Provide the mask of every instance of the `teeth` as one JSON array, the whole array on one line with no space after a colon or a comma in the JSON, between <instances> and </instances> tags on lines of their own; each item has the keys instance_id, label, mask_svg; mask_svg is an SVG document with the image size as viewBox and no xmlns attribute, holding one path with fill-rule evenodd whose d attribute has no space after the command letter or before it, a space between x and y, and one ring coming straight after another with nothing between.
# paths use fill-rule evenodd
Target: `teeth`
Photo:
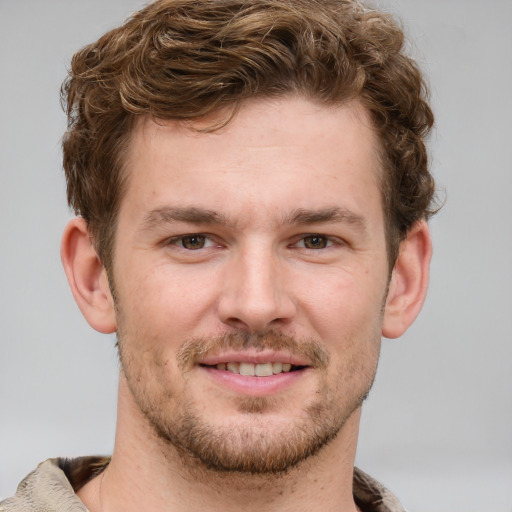
<instances>
[{"instance_id":1,"label":"teeth","mask_svg":"<svg viewBox=\"0 0 512 512\"><path fill-rule=\"evenodd\" d=\"M229 363L227 363L227 370L233 373L239 373L239 363L235 363L231 362Z\"/></svg>"},{"instance_id":2,"label":"teeth","mask_svg":"<svg viewBox=\"0 0 512 512\"><path fill-rule=\"evenodd\" d=\"M262 364L257 364L255 367L255 375L260 377L269 376L273 375L273 367L272 363L264 363Z\"/></svg>"},{"instance_id":3,"label":"teeth","mask_svg":"<svg viewBox=\"0 0 512 512\"><path fill-rule=\"evenodd\" d=\"M249 376L254 376L255 374L255 365L250 363L240 363L239 367L239 371L240 375Z\"/></svg>"},{"instance_id":4,"label":"teeth","mask_svg":"<svg viewBox=\"0 0 512 512\"><path fill-rule=\"evenodd\" d=\"M227 371L245 376L255 376L262 377L280 374L283 372L290 372L291 368L291 364L278 362L272 364L271 362L255 364L243 362L230 362L226 363L220 363L215 366L219 370Z\"/></svg>"},{"instance_id":5,"label":"teeth","mask_svg":"<svg viewBox=\"0 0 512 512\"><path fill-rule=\"evenodd\" d=\"M282 372L283 366L283 364L281 363L274 363L273 366L273 372L274 374L278 374Z\"/></svg>"}]
</instances>

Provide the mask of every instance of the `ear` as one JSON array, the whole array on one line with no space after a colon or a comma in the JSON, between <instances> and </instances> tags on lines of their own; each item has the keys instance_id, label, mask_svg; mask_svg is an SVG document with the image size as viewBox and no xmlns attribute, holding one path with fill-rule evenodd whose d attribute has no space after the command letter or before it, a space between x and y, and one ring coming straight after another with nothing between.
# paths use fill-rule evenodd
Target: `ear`
<instances>
[{"instance_id":1,"label":"ear","mask_svg":"<svg viewBox=\"0 0 512 512\"><path fill-rule=\"evenodd\" d=\"M432 245L429 230L425 221L419 221L414 225L405 238L400 244L399 253L391 278L385 307L382 334L388 338L396 338L402 335L414 321L421 309L427 293L429 277L429 269L432 252Z\"/></svg>"},{"instance_id":2,"label":"ear","mask_svg":"<svg viewBox=\"0 0 512 512\"><path fill-rule=\"evenodd\" d=\"M103 333L111 333L116 331L115 310L106 272L93 246L91 236L85 220L81 218L73 218L67 225L64 232L61 245L61 258L71 290L77 304L88 323L96 330Z\"/></svg>"}]
</instances>

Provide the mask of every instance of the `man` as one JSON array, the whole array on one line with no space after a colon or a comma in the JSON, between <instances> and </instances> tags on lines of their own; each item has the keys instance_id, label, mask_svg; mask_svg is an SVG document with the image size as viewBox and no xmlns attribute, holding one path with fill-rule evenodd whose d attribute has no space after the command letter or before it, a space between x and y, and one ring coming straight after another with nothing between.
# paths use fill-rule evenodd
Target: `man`
<instances>
[{"instance_id":1,"label":"man","mask_svg":"<svg viewBox=\"0 0 512 512\"><path fill-rule=\"evenodd\" d=\"M63 93L70 123L63 144L69 202L79 215L66 226L60 253L73 294L89 325L103 333L117 333L121 363L116 441L112 457L48 460L22 482L16 495L0 504L1 511L35 510L148 511L216 510L403 511L395 496L354 466L361 406L371 387L377 366L381 336L399 337L415 319L426 295L431 246L427 224L434 187L428 168L424 139L433 123L420 71L402 52L403 35L391 18L348 0L276 0L199 2L188 0L162 0L147 6L124 24L76 54Z\"/></svg>"}]
</instances>

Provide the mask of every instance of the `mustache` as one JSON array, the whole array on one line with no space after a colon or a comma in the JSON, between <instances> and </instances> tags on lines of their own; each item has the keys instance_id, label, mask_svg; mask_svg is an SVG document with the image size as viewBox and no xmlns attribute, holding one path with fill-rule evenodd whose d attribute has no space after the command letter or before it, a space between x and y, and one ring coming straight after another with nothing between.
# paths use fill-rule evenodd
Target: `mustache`
<instances>
[{"instance_id":1,"label":"mustache","mask_svg":"<svg viewBox=\"0 0 512 512\"><path fill-rule=\"evenodd\" d=\"M235 350L240 351L251 348L261 351L265 350L280 351L287 351L294 355L306 358L312 366L321 369L327 368L329 361L329 354L318 342L312 339L301 339L275 331L270 331L265 334L245 332L228 333L210 338L197 337L187 340L179 350L177 354L178 367L183 370L189 369L196 363L209 355L215 354L221 351Z\"/></svg>"}]
</instances>

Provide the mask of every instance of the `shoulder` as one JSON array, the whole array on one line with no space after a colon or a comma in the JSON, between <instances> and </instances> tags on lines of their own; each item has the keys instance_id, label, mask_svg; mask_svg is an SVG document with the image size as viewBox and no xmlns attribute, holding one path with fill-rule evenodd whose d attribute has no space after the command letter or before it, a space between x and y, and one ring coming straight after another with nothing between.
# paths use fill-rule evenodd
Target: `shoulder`
<instances>
[{"instance_id":1,"label":"shoulder","mask_svg":"<svg viewBox=\"0 0 512 512\"><path fill-rule=\"evenodd\" d=\"M407 512L401 504L397 497L388 489L376 480L358 468L354 468L353 493L355 501L358 506L364 512Z\"/></svg>"},{"instance_id":2,"label":"shoulder","mask_svg":"<svg viewBox=\"0 0 512 512\"><path fill-rule=\"evenodd\" d=\"M37 468L24 478L18 486L16 494L12 497L0 502L0 512L44 512L49 510L57 512L88 512L86 508L76 495L75 492L108 465L109 458L103 457L83 457L75 459L67 459L61 458L49 459L41 463Z\"/></svg>"}]
</instances>

